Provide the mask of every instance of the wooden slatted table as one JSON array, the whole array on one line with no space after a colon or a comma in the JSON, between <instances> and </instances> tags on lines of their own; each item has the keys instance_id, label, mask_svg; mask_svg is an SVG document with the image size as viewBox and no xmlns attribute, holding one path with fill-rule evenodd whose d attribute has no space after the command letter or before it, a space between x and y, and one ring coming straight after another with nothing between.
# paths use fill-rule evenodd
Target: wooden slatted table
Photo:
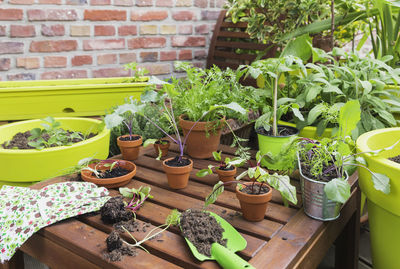
<instances>
[{"instance_id":1,"label":"wooden slatted table","mask_svg":"<svg viewBox=\"0 0 400 269\"><path fill-rule=\"evenodd\" d=\"M357 175L349 178L352 188L352 195L342 209L340 218L331 222L323 222L311 219L305 215L301 207L284 207L279 194L274 189L273 198L268 207L264 220L254 223L244 220L238 212L240 208L232 188L228 188L209 209L223 217L241 233L247 241L247 248L238 254L257 268L316 268L332 244L336 241L336 268L357 268L359 227L359 204L360 194L357 184ZM161 240L147 241L144 245L150 254L139 249L136 257L125 256L121 262L108 262L101 257L106 246L105 240L112 227L101 222L99 214L69 219L42 229L27 241L9 263L1 266L0 268L21 268L21 251L29 254L52 268L175 268L219 268L214 261L198 262L192 255L176 226L163 233ZM141 150L141 155L135 162L137 166L137 174L127 187L151 186L154 199L147 201L137 214L138 222L143 223L151 223L152 227L163 224L171 209L177 208L181 211L191 208L202 208L205 197L209 194L217 180L217 175L210 175L200 179L194 175L199 169L207 167L211 160L194 160L194 166L188 186L181 190L173 190L169 188L160 161L154 160L154 149L149 147ZM38 189L50 184L75 179L76 174L52 179L37 184L32 187ZM234 149L221 145L220 149L228 156L233 154ZM145 232L134 232L133 235L139 240L144 237ZM177 148L173 147L168 156L177 155ZM110 190L112 197L119 194L117 190ZM124 233L123 238L132 243L132 239ZM294 184L298 186L298 181L294 180ZM244 169L239 169L239 173Z\"/></svg>"}]
</instances>

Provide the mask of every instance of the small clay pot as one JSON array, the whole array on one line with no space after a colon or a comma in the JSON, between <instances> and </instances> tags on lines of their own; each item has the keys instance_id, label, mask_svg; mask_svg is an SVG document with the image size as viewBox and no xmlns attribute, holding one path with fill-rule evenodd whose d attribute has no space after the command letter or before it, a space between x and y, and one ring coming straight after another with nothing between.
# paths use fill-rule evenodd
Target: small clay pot
<instances>
[{"instance_id":1,"label":"small clay pot","mask_svg":"<svg viewBox=\"0 0 400 269\"><path fill-rule=\"evenodd\" d=\"M263 220L267 207L268 203L272 197L272 189L269 185L269 192L258 195L256 194L248 194L241 192L238 185L236 187L236 196L240 202L241 208L243 215L246 220L254 222ZM249 182L241 185L249 186L253 183ZM261 183L256 182L257 185L261 185Z\"/></svg>"},{"instance_id":2,"label":"small clay pot","mask_svg":"<svg viewBox=\"0 0 400 269\"><path fill-rule=\"evenodd\" d=\"M235 169L231 170L222 170L218 168L216 168L216 173L218 174L219 178L220 181L225 182L233 181L235 180L234 176L235 177L237 170L235 166L232 167Z\"/></svg>"},{"instance_id":3,"label":"small clay pot","mask_svg":"<svg viewBox=\"0 0 400 269\"><path fill-rule=\"evenodd\" d=\"M159 154L159 150L161 150L161 157L163 157L167 156L169 150L170 144L169 140L167 144L159 144L155 143L153 144L157 157ZM166 139L165 141L167 141Z\"/></svg>"},{"instance_id":4,"label":"small clay pot","mask_svg":"<svg viewBox=\"0 0 400 269\"><path fill-rule=\"evenodd\" d=\"M188 183L190 172L192 171L193 167L193 162L190 158L190 164L186 166L177 167L166 165L166 162L173 159L174 158L169 158L163 161L163 167L165 172L167 176L169 186L173 189L182 189L186 187Z\"/></svg>"},{"instance_id":5,"label":"small clay pot","mask_svg":"<svg viewBox=\"0 0 400 269\"><path fill-rule=\"evenodd\" d=\"M218 121L210 122L199 122L194 126L189 135L186 141L186 148L188 155L194 158L202 159L206 159L212 157L212 152L217 151L220 141L221 134L224 118L220 120L220 124L218 125ZM185 137L189 131L196 122L185 120L183 114L179 118L179 123Z\"/></svg>"},{"instance_id":6,"label":"small clay pot","mask_svg":"<svg viewBox=\"0 0 400 269\"><path fill-rule=\"evenodd\" d=\"M114 188L118 187L123 186L129 183L136 173L136 166L134 163L124 160L113 160L118 162L118 166L127 170L132 171L125 175L119 177L107 178L98 178L92 175L92 171L86 170L81 170L81 177L84 181L89 182L95 183L96 185L105 187L110 188ZM96 166L97 170L106 170L110 167L106 167L100 163ZM89 164L89 167L94 169L97 163Z\"/></svg>"},{"instance_id":7,"label":"small clay pot","mask_svg":"<svg viewBox=\"0 0 400 269\"><path fill-rule=\"evenodd\" d=\"M119 136L117 139L117 143L120 149L122 154L122 158L125 160L135 160L137 159L139 155L140 147L142 144L142 139L141 135L140 138L136 140L129 141L124 141L120 140L120 138L125 137L129 137L129 135L122 135L124 136ZM131 135L134 136L139 136L137 135Z\"/></svg>"}]
</instances>

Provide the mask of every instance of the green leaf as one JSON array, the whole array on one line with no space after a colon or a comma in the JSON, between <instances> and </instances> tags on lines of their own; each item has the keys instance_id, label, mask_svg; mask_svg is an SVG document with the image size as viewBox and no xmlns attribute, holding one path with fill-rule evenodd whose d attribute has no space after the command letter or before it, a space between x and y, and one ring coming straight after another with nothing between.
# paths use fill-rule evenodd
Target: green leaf
<instances>
[{"instance_id":1,"label":"green leaf","mask_svg":"<svg viewBox=\"0 0 400 269\"><path fill-rule=\"evenodd\" d=\"M298 108L293 108L292 106L292 111L295 117L297 117L299 120L304 121L304 117L303 116Z\"/></svg>"},{"instance_id":2,"label":"green leaf","mask_svg":"<svg viewBox=\"0 0 400 269\"><path fill-rule=\"evenodd\" d=\"M124 118L117 114L113 113L114 114L109 114L104 117L104 121L108 129L111 129L120 125L124 120Z\"/></svg>"},{"instance_id":3,"label":"green leaf","mask_svg":"<svg viewBox=\"0 0 400 269\"><path fill-rule=\"evenodd\" d=\"M385 175L379 173L375 173L373 171L371 176L374 186L374 188L379 191L381 191L386 194L389 194L390 192L390 178Z\"/></svg>"},{"instance_id":4,"label":"green leaf","mask_svg":"<svg viewBox=\"0 0 400 269\"><path fill-rule=\"evenodd\" d=\"M179 225L181 214L177 209L175 209L171 211L171 212L167 217L165 223L167 225Z\"/></svg>"},{"instance_id":5,"label":"green leaf","mask_svg":"<svg viewBox=\"0 0 400 269\"><path fill-rule=\"evenodd\" d=\"M204 208L211 204L215 202L220 194L224 191L224 185L222 181L219 181L215 186L214 184L213 190L210 194L210 195L206 197L205 202Z\"/></svg>"},{"instance_id":6,"label":"green leaf","mask_svg":"<svg viewBox=\"0 0 400 269\"><path fill-rule=\"evenodd\" d=\"M281 57L289 55L297 56L298 57L304 61L307 61L311 56L311 49L307 44L307 42L311 42L311 37L307 34L305 34L294 39L289 42L284 49L281 55Z\"/></svg>"},{"instance_id":7,"label":"green leaf","mask_svg":"<svg viewBox=\"0 0 400 269\"><path fill-rule=\"evenodd\" d=\"M146 147L151 144L155 144L158 139L148 139L143 143L143 147Z\"/></svg>"},{"instance_id":8,"label":"green leaf","mask_svg":"<svg viewBox=\"0 0 400 269\"><path fill-rule=\"evenodd\" d=\"M352 130L354 130L357 126L357 125L361 118L361 111L360 104L358 100L353 100L346 102L346 104L342 107L341 107L339 115L339 126L338 137L345 138L343 137L347 136L351 135Z\"/></svg>"},{"instance_id":9,"label":"green leaf","mask_svg":"<svg viewBox=\"0 0 400 269\"><path fill-rule=\"evenodd\" d=\"M293 203L293 204L297 204L296 188L292 185L291 185L289 176L285 175L280 175L276 173L272 174L274 175L270 175L266 174L266 179L269 185L281 193L282 197L287 200Z\"/></svg>"},{"instance_id":10,"label":"green leaf","mask_svg":"<svg viewBox=\"0 0 400 269\"><path fill-rule=\"evenodd\" d=\"M131 189L130 188L126 188L127 187L123 188L119 188L119 193L120 191L121 195L127 198L131 198L133 197L133 193Z\"/></svg>"},{"instance_id":11,"label":"green leaf","mask_svg":"<svg viewBox=\"0 0 400 269\"><path fill-rule=\"evenodd\" d=\"M321 115L325 108L326 107L322 104L319 104L317 105L311 109L308 115L307 121L308 125L312 125L317 118Z\"/></svg>"},{"instance_id":12,"label":"green leaf","mask_svg":"<svg viewBox=\"0 0 400 269\"><path fill-rule=\"evenodd\" d=\"M209 169L203 169L199 170L196 174L196 176L201 177L205 177L203 176L209 175Z\"/></svg>"},{"instance_id":13,"label":"green leaf","mask_svg":"<svg viewBox=\"0 0 400 269\"><path fill-rule=\"evenodd\" d=\"M219 151L221 152L212 152L212 154L215 160L217 161L221 161L221 153L223 152Z\"/></svg>"},{"instance_id":14,"label":"green leaf","mask_svg":"<svg viewBox=\"0 0 400 269\"><path fill-rule=\"evenodd\" d=\"M350 187L349 183L345 180L339 178L335 178L327 183L324 188L325 193L327 196L327 198L333 201L341 203L345 203L350 196L351 194Z\"/></svg>"},{"instance_id":15,"label":"green leaf","mask_svg":"<svg viewBox=\"0 0 400 269\"><path fill-rule=\"evenodd\" d=\"M141 94L140 98L141 102L146 103L150 102L154 102L158 100L157 99L158 95L156 91L152 90L149 90Z\"/></svg>"}]
</instances>

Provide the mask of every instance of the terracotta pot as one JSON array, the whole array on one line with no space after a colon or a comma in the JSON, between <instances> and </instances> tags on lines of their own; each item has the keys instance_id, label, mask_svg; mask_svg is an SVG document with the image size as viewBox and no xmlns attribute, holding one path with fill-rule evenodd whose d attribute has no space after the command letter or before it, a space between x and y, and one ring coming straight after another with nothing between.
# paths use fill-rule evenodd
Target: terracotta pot
<instances>
[{"instance_id":1,"label":"terracotta pot","mask_svg":"<svg viewBox=\"0 0 400 269\"><path fill-rule=\"evenodd\" d=\"M263 220L267 207L268 203L272 197L272 189L269 185L269 191L266 193L258 195L253 195L244 193L239 190L239 186L236 186L236 196L240 202L242 212L243 216L246 220L255 222ZM253 183L249 182L241 185L249 186ZM257 182L255 184L259 185L262 183Z\"/></svg>"},{"instance_id":2,"label":"terracotta pot","mask_svg":"<svg viewBox=\"0 0 400 269\"><path fill-rule=\"evenodd\" d=\"M217 151L220 141L222 126L224 118L220 120L221 124L217 127L218 121L210 122L198 122L193 128L188 137L186 141L186 148L187 152L191 157L200 159L204 159L212 157L212 152ZM179 118L179 123L185 137L191 128L196 122L185 120L183 118L183 114ZM207 131L208 135L206 136Z\"/></svg>"},{"instance_id":3,"label":"terracotta pot","mask_svg":"<svg viewBox=\"0 0 400 269\"><path fill-rule=\"evenodd\" d=\"M125 160L135 160L137 159L139 155L140 147L142 144L142 139L141 135L140 138L136 140L130 141L123 141L119 139L122 137L129 137L129 135L122 135L124 136L119 136L117 139L117 143L120 149L122 154L122 158ZM134 135L132 136L136 136L138 135Z\"/></svg>"},{"instance_id":4,"label":"terracotta pot","mask_svg":"<svg viewBox=\"0 0 400 269\"><path fill-rule=\"evenodd\" d=\"M161 152L161 157L163 157L167 156L169 150L170 144L169 140L167 144L153 144L157 157L159 154L159 150L161 150L162 154Z\"/></svg>"},{"instance_id":5,"label":"terracotta pot","mask_svg":"<svg viewBox=\"0 0 400 269\"><path fill-rule=\"evenodd\" d=\"M106 178L102 179L92 175L92 172L88 170L82 170L81 173L81 178L85 181L95 183L96 185L105 187L110 188L114 188L122 186L128 184L133 177L135 176L136 172L136 166L134 163L124 160L115 160L113 161L118 161L118 166L125 169L130 170L131 172L123 176L111 178ZM102 171L109 169L108 167L104 167L104 165L100 164L98 165L97 166L97 170L104 170ZM96 165L96 163L91 163L93 164L89 164L89 167L94 169Z\"/></svg>"},{"instance_id":6,"label":"terracotta pot","mask_svg":"<svg viewBox=\"0 0 400 269\"><path fill-rule=\"evenodd\" d=\"M216 173L218 174L219 178L220 181L225 182L233 181L235 180L234 176L235 177L237 170L235 166L232 167L235 169L231 170L222 170L218 168L216 168Z\"/></svg>"},{"instance_id":7,"label":"terracotta pot","mask_svg":"<svg viewBox=\"0 0 400 269\"><path fill-rule=\"evenodd\" d=\"M190 160L190 164L186 166L179 167L175 167L166 165L166 162L173 159L174 158L169 158L163 161L163 167L165 172L167 176L169 186L173 189L182 189L186 187L188 183L190 172L192 171L193 167L193 161L189 159Z\"/></svg>"}]
</instances>

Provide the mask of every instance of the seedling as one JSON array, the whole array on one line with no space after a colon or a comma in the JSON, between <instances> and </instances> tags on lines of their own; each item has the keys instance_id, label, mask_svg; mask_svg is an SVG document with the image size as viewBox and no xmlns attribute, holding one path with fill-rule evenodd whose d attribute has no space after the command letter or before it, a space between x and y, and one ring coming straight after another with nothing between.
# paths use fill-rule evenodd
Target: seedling
<instances>
[{"instance_id":1,"label":"seedling","mask_svg":"<svg viewBox=\"0 0 400 269\"><path fill-rule=\"evenodd\" d=\"M240 166L247 161L247 159L243 159L239 157L234 157L236 158L231 159L227 156L223 162L222 160L221 151L219 152L214 152L212 153L215 160L220 162L221 163L217 166L213 165L209 165L207 169L203 169L199 170L196 174L196 176L200 177L204 177L204 176L213 174L213 170L211 170L215 167L217 167L220 169L225 168L229 168L233 166L239 167Z\"/></svg>"},{"instance_id":2,"label":"seedling","mask_svg":"<svg viewBox=\"0 0 400 269\"><path fill-rule=\"evenodd\" d=\"M43 128L35 128L31 130L30 129L31 135L28 139L29 140L28 145L37 149L48 148L54 146L62 146L73 145L73 139L84 140L84 137L78 132L68 132L59 127L62 123L55 121L54 117L47 117L42 120L46 123L40 123ZM45 137L49 137L46 140Z\"/></svg>"},{"instance_id":3,"label":"seedling","mask_svg":"<svg viewBox=\"0 0 400 269\"><path fill-rule=\"evenodd\" d=\"M104 175L104 170L98 170L98 166L101 165L104 167L109 168L106 170L111 171L112 171L114 167L116 167L119 163L118 161L110 160L97 160L98 162L94 167L94 168L89 167L90 162L86 164L88 165L80 170L86 170L90 171L98 178L102 178L103 173Z\"/></svg>"},{"instance_id":4,"label":"seedling","mask_svg":"<svg viewBox=\"0 0 400 269\"><path fill-rule=\"evenodd\" d=\"M165 145L169 143L169 141L164 140L161 138L159 139L148 139L143 143L143 147L147 147L148 145L153 144ZM159 147L158 149L158 155L156 159L159 160L161 159L162 155L162 151Z\"/></svg>"},{"instance_id":5,"label":"seedling","mask_svg":"<svg viewBox=\"0 0 400 269\"><path fill-rule=\"evenodd\" d=\"M125 64L124 67L125 70L131 70L133 74L133 77L131 78L131 82L142 82L147 81L147 78L143 77L150 72L145 68L142 68L138 67L136 62L130 62L132 63Z\"/></svg>"},{"instance_id":6,"label":"seedling","mask_svg":"<svg viewBox=\"0 0 400 269\"><path fill-rule=\"evenodd\" d=\"M153 197L150 193L151 189L148 185L144 187L142 186L138 188L140 189L130 188L119 188L119 192L125 197L127 198L131 198L131 201L129 202L125 208L129 209L135 214L136 211L142 206L146 199L152 199ZM136 214L135 217L136 219Z\"/></svg>"}]
</instances>

